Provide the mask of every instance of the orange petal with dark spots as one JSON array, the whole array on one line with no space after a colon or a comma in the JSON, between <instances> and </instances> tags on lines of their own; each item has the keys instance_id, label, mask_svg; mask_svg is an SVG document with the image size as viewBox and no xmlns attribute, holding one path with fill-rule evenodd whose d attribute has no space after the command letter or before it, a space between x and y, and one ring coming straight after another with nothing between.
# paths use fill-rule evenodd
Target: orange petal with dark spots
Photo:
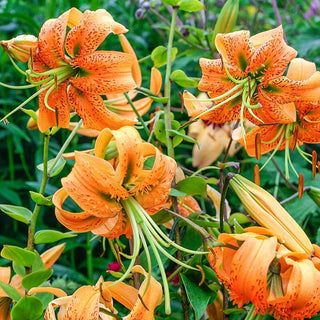
<instances>
[{"instance_id":1,"label":"orange petal with dark spots","mask_svg":"<svg viewBox=\"0 0 320 320\"><path fill-rule=\"evenodd\" d=\"M114 21L113 17L104 9L98 9L100 10L92 11L86 10L83 14L82 18L79 24L78 24L70 30L67 36L65 45L67 53L72 57L79 55L85 55L94 52L110 33L118 34L127 32L128 30L122 25Z\"/></svg>"},{"instance_id":2,"label":"orange petal with dark spots","mask_svg":"<svg viewBox=\"0 0 320 320\"><path fill-rule=\"evenodd\" d=\"M70 79L71 84L79 89L79 90L100 95L116 93L122 93L136 87L136 84L132 76L132 66L134 59L132 55L125 53L109 51L98 51L90 54L77 57L72 60L72 65L82 70L78 76Z\"/></svg>"},{"instance_id":3,"label":"orange petal with dark spots","mask_svg":"<svg viewBox=\"0 0 320 320\"><path fill-rule=\"evenodd\" d=\"M224 34L219 34L216 36L215 43L217 49L227 64L237 69L241 72L243 76L247 76L245 71L247 67L252 54L253 54L254 49L249 40L250 35L250 31L237 31L232 33Z\"/></svg>"},{"instance_id":4,"label":"orange petal with dark spots","mask_svg":"<svg viewBox=\"0 0 320 320\"><path fill-rule=\"evenodd\" d=\"M46 90L39 95L39 108L38 123L38 127L41 132L44 132L50 128L56 126L63 128L67 128L69 126L70 118L70 112L68 100L67 95L67 91L68 83L64 82L57 86L57 91L53 90L49 95L47 102L50 107L56 111L54 112L47 108L44 102L45 96L48 90Z\"/></svg>"},{"instance_id":5,"label":"orange petal with dark spots","mask_svg":"<svg viewBox=\"0 0 320 320\"><path fill-rule=\"evenodd\" d=\"M98 130L102 130L107 127L113 129L117 129L123 126L136 124L136 120L134 119L121 118L115 113L109 110L105 105L102 98L99 95L81 91L71 86L68 89L68 100L70 105L77 113L83 120L84 128L86 128Z\"/></svg>"}]
</instances>

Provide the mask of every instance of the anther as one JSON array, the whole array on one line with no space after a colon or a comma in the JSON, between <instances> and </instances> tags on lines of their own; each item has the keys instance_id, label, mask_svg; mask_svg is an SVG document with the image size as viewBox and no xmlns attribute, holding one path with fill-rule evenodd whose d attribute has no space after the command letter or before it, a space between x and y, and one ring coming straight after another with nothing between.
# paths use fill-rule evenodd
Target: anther
<instances>
[{"instance_id":1,"label":"anther","mask_svg":"<svg viewBox=\"0 0 320 320\"><path fill-rule=\"evenodd\" d=\"M205 279L205 274L203 269L200 265L196 265L196 266L199 270L201 274L201 279L198 285L199 287L204 283Z\"/></svg>"},{"instance_id":2,"label":"anther","mask_svg":"<svg viewBox=\"0 0 320 320\"><path fill-rule=\"evenodd\" d=\"M317 165L319 174L320 174L320 161L317 161Z\"/></svg>"},{"instance_id":3,"label":"anther","mask_svg":"<svg viewBox=\"0 0 320 320\"><path fill-rule=\"evenodd\" d=\"M54 73L54 77L55 89L55 93L57 93L58 89L58 77L57 73Z\"/></svg>"},{"instance_id":4,"label":"anther","mask_svg":"<svg viewBox=\"0 0 320 320\"><path fill-rule=\"evenodd\" d=\"M260 160L261 158L261 137L260 133L257 133L255 136L255 155L257 160Z\"/></svg>"},{"instance_id":5,"label":"anther","mask_svg":"<svg viewBox=\"0 0 320 320\"><path fill-rule=\"evenodd\" d=\"M56 122L56 126L59 126L59 113L57 109L57 106L55 106L55 114Z\"/></svg>"},{"instance_id":6,"label":"anther","mask_svg":"<svg viewBox=\"0 0 320 320\"><path fill-rule=\"evenodd\" d=\"M254 167L254 183L259 186L260 186L260 170L258 165L257 163Z\"/></svg>"},{"instance_id":7,"label":"anther","mask_svg":"<svg viewBox=\"0 0 320 320\"><path fill-rule=\"evenodd\" d=\"M298 191L298 195L300 200L301 199L303 195L304 189L304 178L302 173L300 173L299 176Z\"/></svg>"},{"instance_id":8,"label":"anther","mask_svg":"<svg viewBox=\"0 0 320 320\"><path fill-rule=\"evenodd\" d=\"M317 153L314 149L312 152L312 168L313 178L315 178L317 166Z\"/></svg>"}]
</instances>

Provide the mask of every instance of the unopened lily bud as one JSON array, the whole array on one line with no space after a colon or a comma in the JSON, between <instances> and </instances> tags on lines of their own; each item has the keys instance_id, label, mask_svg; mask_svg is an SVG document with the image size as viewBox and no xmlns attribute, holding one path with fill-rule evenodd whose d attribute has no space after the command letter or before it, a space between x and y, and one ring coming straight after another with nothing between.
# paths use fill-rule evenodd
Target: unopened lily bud
<instances>
[{"instance_id":1,"label":"unopened lily bud","mask_svg":"<svg viewBox=\"0 0 320 320\"><path fill-rule=\"evenodd\" d=\"M50 268L58 259L62 253L66 245L66 243L62 243L62 244L55 246L49 249L40 255L46 269Z\"/></svg>"},{"instance_id":2,"label":"unopened lily bud","mask_svg":"<svg viewBox=\"0 0 320 320\"><path fill-rule=\"evenodd\" d=\"M292 251L306 253L309 257L315 252L309 239L303 230L291 216L270 193L240 175L235 174L230 181L230 185L236 193L249 215L260 225L272 231L285 246Z\"/></svg>"},{"instance_id":3,"label":"unopened lily bud","mask_svg":"<svg viewBox=\"0 0 320 320\"><path fill-rule=\"evenodd\" d=\"M36 37L32 35L20 35L10 40L2 41L0 43L4 50L13 58L19 61L24 63L28 61L31 55L31 52L36 49L38 45L38 41Z\"/></svg>"},{"instance_id":4,"label":"unopened lily bud","mask_svg":"<svg viewBox=\"0 0 320 320\"><path fill-rule=\"evenodd\" d=\"M227 0L227 1L223 7L217 20L215 26L213 33L212 42L212 49L214 50L216 49L215 40L217 34L220 33L227 33L231 32L236 23L237 17L238 17L239 5L239 0Z\"/></svg>"}]
</instances>

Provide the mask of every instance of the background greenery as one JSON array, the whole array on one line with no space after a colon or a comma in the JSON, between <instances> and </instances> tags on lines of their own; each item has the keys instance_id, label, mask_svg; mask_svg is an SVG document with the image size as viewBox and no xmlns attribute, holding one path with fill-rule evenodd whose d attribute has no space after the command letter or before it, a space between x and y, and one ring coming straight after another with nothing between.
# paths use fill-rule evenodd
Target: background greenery
<instances>
[{"instance_id":1,"label":"background greenery","mask_svg":"<svg viewBox=\"0 0 320 320\"><path fill-rule=\"evenodd\" d=\"M73 0L39 1L3 0L0 3L0 39L7 40L21 34L32 34L36 36L45 20L56 17L73 6L82 10L103 8L109 11L115 19L129 29L127 36L135 50L139 60L147 57L141 65L143 77L143 85L148 88L150 69L153 64L149 56L155 47L167 44L170 16L170 11L159 1L125 1ZM29 195L29 190L38 191L40 184L41 172L35 168L42 160L43 141L38 131L25 130L28 116L20 111L9 118L9 124L0 123L0 203L20 205L33 209L33 203ZM101 273L107 280L109 275L105 273L108 264L115 260L109 250L104 251L104 244L97 238L90 242L91 235L80 234L75 238L66 240L67 246L59 261L54 267L54 285L58 285L71 293L79 286L85 283L94 283ZM173 70L182 69L190 77L202 77L198 61L200 57L212 57L212 53L209 49L206 35L211 33L224 2L209 0L205 2L207 8L206 12L190 13L179 11L179 23L175 37L174 47L178 48L177 57L173 64ZM303 17L309 9L312 1L299 1L279 0L277 4L288 43L299 52L298 56L315 62L320 67L320 14L318 11L310 20ZM272 1L241 0L238 20L235 29L248 29L253 34L275 27L279 24ZM320 244L320 211L318 206L306 193L302 201L296 198L286 204L286 208L303 227L314 243ZM0 249L3 244L9 244L25 247L27 239L27 227L0 213ZM274 165L269 164L261 175L261 184L281 201L295 193L280 176ZM32 94L33 90L11 90L0 86L0 116L2 117ZM25 84L25 79L13 68L7 55L3 50L0 54L0 81L8 84L19 85ZM57 221L52 207L42 209L37 226L38 230L48 229L66 231ZM185 142L176 149L176 161L191 170L195 170L191 164L191 154L192 144ZM241 151L234 157L227 160L240 162L242 174L252 179L252 165L258 162L247 157L245 151ZM298 157L294 157L296 169L304 174L306 186L320 186L319 176L313 180L310 168ZM173 110L177 119L187 119L186 113L180 114L181 103L178 93L184 89L173 82L172 97ZM50 196L60 185L60 178L67 175L72 165L71 161L63 170L60 175L50 180L45 192ZM64 129L51 139L50 158L54 157L68 134ZM91 139L79 136L73 140L69 147L69 151L87 149L92 147ZM234 194L229 191L228 198L234 213L243 210ZM88 274L87 259L89 255L93 257L94 274ZM177 302L171 319L181 319L180 307ZM107 39L106 48L115 48L111 37ZM201 200L207 211L216 214L210 205ZM37 100L33 100L27 107L37 110ZM41 253L46 249L46 245L38 245L37 250ZM202 23L201 15L206 15L207 20L206 28ZM280 152L276 159L281 167L283 160ZM5 266L9 264L8 260L0 259L0 266ZM218 172L212 172L207 175L218 177ZM164 76L165 65L159 69ZM292 174L292 182L296 185L297 181ZM320 153L320 146L312 148ZM150 112L154 111L155 103ZM262 158L261 163L266 159Z\"/></svg>"}]
</instances>

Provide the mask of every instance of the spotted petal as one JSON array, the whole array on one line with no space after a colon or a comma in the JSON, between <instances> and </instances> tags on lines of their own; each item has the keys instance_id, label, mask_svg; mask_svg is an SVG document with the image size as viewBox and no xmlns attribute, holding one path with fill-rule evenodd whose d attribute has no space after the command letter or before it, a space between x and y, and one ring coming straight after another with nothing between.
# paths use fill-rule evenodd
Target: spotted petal
<instances>
[{"instance_id":1,"label":"spotted petal","mask_svg":"<svg viewBox=\"0 0 320 320\"><path fill-rule=\"evenodd\" d=\"M81 69L80 74L76 77L70 79L71 84L82 91L103 95L101 94L121 93L130 90L136 87L136 84L132 76L132 65L134 58L132 55L125 53L109 51L99 51L86 55L84 55L74 58L72 62L73 66Z\"/></svg>"},{"instance_id":2,"label":"spotted petal","mask_svg":"<svg viewBox=\"0 0 320 320\"><path fill-rule=\"evenodd\" d=\"M94 52L104 40L110 33L118 34L120 33L124 33L128 31L124 26L114 21L113 17L104 9L100 9L95 11L90 11L88 10L83 13L83 17L79 24L70 30L67 36L65 45L68 54L72 57L79 55L85 55Z\"/></svg>"}]
</instances>

